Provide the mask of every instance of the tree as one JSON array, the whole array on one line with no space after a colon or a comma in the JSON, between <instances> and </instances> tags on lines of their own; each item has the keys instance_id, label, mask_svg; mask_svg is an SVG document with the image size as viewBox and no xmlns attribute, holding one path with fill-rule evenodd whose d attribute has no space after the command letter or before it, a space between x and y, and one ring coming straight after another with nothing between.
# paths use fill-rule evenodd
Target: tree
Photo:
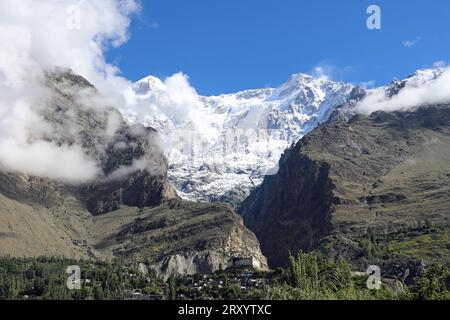
<instances>
[{"instance_id":1,"label":"tree","mask_svg":"<svg viewBox=\"0 0 450 320\"><path fill-rule=\"evenodd\" d=\"M436 263L428 268L425 273L422 277L416 279L412 289L414 299L421 300L446 300L450 299L450 295L449 288L447 288L447 283L450 277L450 272L449 268L440 263Z\"/></svg>"},{"instance_id":2,"label":"tree","mask_svg":"<svg viewBox=\"0 0 450 320\"><path fill-rule=\"evenodd\" d=\"M168 280L169 290L169 299L172 300L177 300L177 280L175 277L171 276Z\"/></svg>"},{"instance_id":3,"label":"tree","mask_svg":"<svg viewBox=\"0 0 450 320\"><path fill-rule=\"evenodd\" d=\"M290 263L291 279L291 284L295 287L300 289L308 295L320 290L319 271L319 267L317 257L314 253L303 253L301 250L295 258L292 254L289 258Z\"/></svg>"}]
</instances>

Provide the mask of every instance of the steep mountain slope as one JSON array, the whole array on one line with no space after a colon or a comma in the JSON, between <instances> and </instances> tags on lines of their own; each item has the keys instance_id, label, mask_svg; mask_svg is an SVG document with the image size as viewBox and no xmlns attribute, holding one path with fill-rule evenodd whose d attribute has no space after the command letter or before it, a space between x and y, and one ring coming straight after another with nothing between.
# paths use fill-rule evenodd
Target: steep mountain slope
<instances>
[{"instance_id":1,"label":"steep mountain slope","mask_svg":"<svg viewBox=\"0 0 450 320\"><path fill-rule=\"evenodd\" d=\"M159 143L156 131L138 124L129 127L115 109L95 104L99 101L95 88L84 79L65 70L47 73L45 86L51 93L46 101L42 101L36 108L36 115L40 120L40 127L29 128L29 143L44 141L64 149L78 147L89 162L89 167L94 167L92 178L79 181L40 177L0 167L0 254L16 256L49 256L56 255L80 258L122 258L129 262L141 262L165 275L215 271L225 266L232 256L252 257L259 261L262 269L268 265L259 248L259 244L253 233L246 229L241 218L230 208L224 205L197 204L181 200L169 183L167 175L168 165ZM74 170L77 164L67 164L66 170Z\"/></svg>"},{"instance_id":2,"label":"steep mountain slope","mask_svg":"<svg viewBox=\"0 0 450 320\"><path fill-rule=\"evenodd\" d=\"M377 112L369 116L355 115L349 120L339 120L319 126L283 155L280 161L280 170L276 175L266 177L264 182L242 205L239 210L246 223L256 234L261 243L262 251L268 257L271 267L285 264L289 251L320 249L331 259L346 257L356 264L360 263L366 267L371 263L384 264L391 260L398 261L444 259L449 257L448 235L450 194L450 105L422 107L414 111L389 113Z\"/></svg>"},{"instance_id":3,"label":"steep mountain slope","mask_svg":"<svg viewBox=\"0 0 450 320\"><path fill-rule=\"evenodd\" d=\"M267 267L266 258L261 254L259 243L254 234L245 227L242 218L235 213L229 206L222 204L212 205L208 204L187 202L182 200L172 200L157 207L144 209L140 211L132 208L122 209L110 215L99 216L95 219L94 228L96 236L95 248L104 254L118 256L126 260L140 261L166 275L171 274L185 274L208 273L226 268L232 257L252 257L257 260L263 270Z\"/></svg>"},{"instance_id":4,"label":"steep mountain slope","mask_svg":"<svg viewBox=\"0 0 450 320\"><path fill-rule=\"evenodd\" d=\"M278 88L259 89L211 97L200 96L179 79L168 79L164 83L154 77L147 77L133 85L130 100L133 106L121 111L131 123L143 123L157 129L165 139L166 150L170 163L169 178L182 197L194 200L228 202L233 205L240 203L250 192L253 188L262 182L264 175L276 172L276 164L284 150L322 122L326 121L332 112L351 98L354 86L301 74L296 74Z\"/></svg>"}]
</instances>

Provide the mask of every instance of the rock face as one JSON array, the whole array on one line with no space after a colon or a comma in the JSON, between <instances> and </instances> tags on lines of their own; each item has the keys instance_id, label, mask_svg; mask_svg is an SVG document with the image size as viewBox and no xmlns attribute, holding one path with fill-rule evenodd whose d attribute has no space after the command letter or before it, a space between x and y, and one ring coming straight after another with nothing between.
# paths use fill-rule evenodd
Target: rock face
<instances>
[{"instance_id":1,"label":"rock face","mask_svg":"<svg viewBox=\"0 0 450 320\"><path fill-rule=\"evenodd\" d=\"M377 235L377 240L372 236L371 245L386 251L380 260L393 259L443 259L449 255L448 239L450 174L450 106L434 106L420 108L414 111L390 113L376 112L369 116L354 115L350 120L338 119L317 128L284 154L280 162L280 170L276 175L267 177L261 187L257 188L238 210L243 217L247 226L254 231L261 243L263 254L267 256L271 266L285 265L289 251L320 249L332 259L347 258L356 263L360 261L378 263L375 257L365 254L366 247L362 244L372 235ZM425 231L425 220L430 227ZM423 244L432 235L433 240Z\"/></svg>"},{"instance_id":2,"label":"rock face","mask_svg":"<svg viewBox=\"0 0 450 320\"><path fill-rule=\"evenodd\" d=\"M0 255L27 256L51 256L56 255L80 258L120 258L130 262L140 262L159 271L163 275L217 271L234 255L257 258L263 268L267 268L266 260L261 253L257 239L244 225L242 218L226 205L198 204L180 200L167 178L168 164L160 146L156 130L139 125L128 125L114 108L95 106L96 89L85 79L65 70L59 70L46 74L47 86L52 94L35 109L50 130L31 134L29 139L49 141L60 146L79 146L83 153L97 164L97 173L91 180L78 183L35 176L25 173L0 170Z\"/></svg>"},{"instance_id":3,"label":"rock face","mask_svg":"<svg viewBox=\"0 0 450 320\"><path fill-rule=\"evenodd\" d=\"M90 183L80 187L72 188L79 198L85 202L89 211L94 214L101 214L116 210L122 205L141 207L158 205L166 199L177 197L176 193L170 185L167 178L168 164L159 145L157 133L154 129L138 125L128 126L118 111L111 107L89 105L95 103L96 89L85 79L68 71L57 70L46 75L47 85L54 93L39 109L38 111L52 128L51 132L40 138L52 141L61 145L79 144L87 155L95 160L98 164L100 172L94 183Z\"/></svg>"},{"instance_id":4,"label":"rock face","mask_svg":"<svg viewBox=\"0 0 450 320\"><path fill-rule=\"evenodd\" d=\"M288 154L283 156L280 162L280 170L276 176L268 176L261 187L255 190L248 199L244 201L240 209L247 225L258 235L262 248L267 253L273 266L281 266L286 259L289 250L294 252L300 249L310 250L316 247L322 238L331 231L331 205L333 201L333 185L329 176L330 166L326 163L319 163L301 154L292 155ZM295 166L289 165L295 162Z\"/></svg>"},{"instance_id":5,"label":"rock face","mask_svg":"<svg viewBox=\"0 0 450 320\"><path fill-rule=\"evenodd\" d=\"M160 206L154 208L144 209L134 221L114 231L114 241L99 242L104 244L103 250L112 250L114 254L128 260L139 261L167 276L171 274L184 274L207 273L226 269L228 264L233 257L252 257L260 263L262 270L267 268L266 258L261 254L258 241L253 233L246 228L241 217L236 214L227 204L206 204L189 202L181 200L172 200ZM111 239L110 234L104 234L101 239Z\"/></svg>"},{"instance_id":6,"label":"rock face","mask_svg":"<svg viewBox=\"0 0 450 320\"><path fill-rule=\"evenodd\" d=\"M101 214L117 210L121 204L141 208L155 206L160 204L167 199L178 198L167 178L168 163L160 150L152 141L156 141L157 135L153 129L136 125L134 126L121 128L116 134L106 150L106 155L103 165L103 171L108 177L97 183L88 185L80 191L80 196L85 198L90 212L94 214ZM150 168L147 163L151 163Z\"/></svg>"}]
</instances>

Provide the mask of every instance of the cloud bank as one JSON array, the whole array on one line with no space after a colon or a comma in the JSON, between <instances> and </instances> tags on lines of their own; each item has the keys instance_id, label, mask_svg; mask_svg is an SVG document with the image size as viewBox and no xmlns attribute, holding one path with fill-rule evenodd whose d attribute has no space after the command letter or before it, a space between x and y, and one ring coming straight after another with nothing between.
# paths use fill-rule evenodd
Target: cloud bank
<instances>
[{"instance_id":1,"label":"cloud bank","mask_svg":"<svg viewBox=\"0 0 450 320\"><path fill-rule=\"evenodd\" d=\"M356 111L365 114L369 114L376 111L384 111L388 112L397 111L405 111L422 106L450 103L450 68L442 68L438 70L428 70L428 72L423 74L419 74L407 81L405 87L400 90L398 94L389 97L384 87L378 88L373 90L369 90L366 98L356 106Z\"/></svg>"},{"instance_id":2,"label":"cloud bank","mask_svg":"<svg viewBox=\"0 0 450 320\"><path fill-rule=\"evenodd\" d=\"M171 136L175 128L183 127L187 130L194 130L211 139L215 139L219 132L215 125L218 116L211 110L206 109L199 95L195 89L189 82L189 77L183 73L179 72L163 80L150 76L139 81L130 88L127 95L127 106L120 110L128 120L134 123L144 119L144 123L157 129L166 141L167 135ZM171 128L169 124L175 125Z\"/></svg>"},{"instance_id":3,"label":"cloud bank","mask_svg":"<svg viewBox=\"0 0 450 320\"><path fill-rule=\"evenodd\" d=\"M127 41L131 15L139 9L139 4L134 0L1 0L0 8L0 170L18 171L34 175L75 182L82 182L92 179L100 172L95 159L89 158L78 144L60 144L40 138L53 130L38 112L39 105L48 99L51 93L44 85L44 72L56 66L71 68L73 72L84 77L94 84L103 95L102 104L123 103L123 98L120 92L130 84L118 75L119 71L117 67L108 63L104 54L108 48L120 46Z\"/></svg>"}]
</instances>

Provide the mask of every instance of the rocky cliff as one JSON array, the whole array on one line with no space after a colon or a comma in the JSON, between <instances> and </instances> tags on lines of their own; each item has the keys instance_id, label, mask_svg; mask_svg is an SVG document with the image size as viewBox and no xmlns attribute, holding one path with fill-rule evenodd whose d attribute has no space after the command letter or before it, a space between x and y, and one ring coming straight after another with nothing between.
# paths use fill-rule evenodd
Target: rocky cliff
<instances>
[{"instance_id":1,"label":"rocky cliff","mask_svg":"<svg viewBox=\"0 0 450 320\"><path fill-rule=\"evenodd\" d=\"M344 257L356 263L382 263L389 260L444 259L449 257L448 239L450 176L450 108L446 105L419 108L415 111L390 113L376 112L369 116L355 115L348 120L338 119L317 128L284 154L280 162L280 170L276 175L267 177L261 187L255 190L239 209L248 227L254 231L261 243L262 251L267 256L271 266L285 265L289 252L318 249L334 260Z\"/></svg>"}]
</instances>

